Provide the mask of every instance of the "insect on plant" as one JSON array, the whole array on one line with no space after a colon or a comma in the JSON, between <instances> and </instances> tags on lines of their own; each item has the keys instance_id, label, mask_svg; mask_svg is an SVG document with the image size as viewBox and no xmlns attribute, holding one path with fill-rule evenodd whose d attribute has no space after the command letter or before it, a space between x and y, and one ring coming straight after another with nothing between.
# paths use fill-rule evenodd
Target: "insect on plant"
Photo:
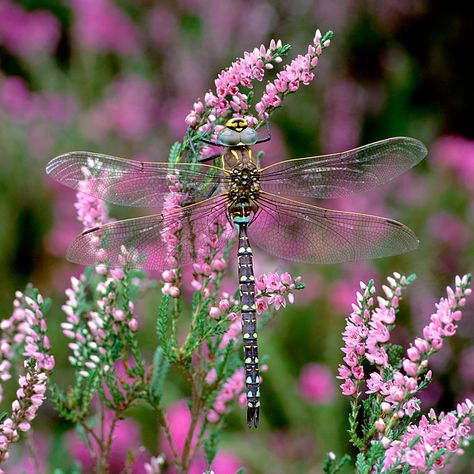
<instances>
[{"instance_id":1,"label":"insect on plant","mask_svg":"<svg viewBox=\"0 0 474 474\"><path fill-rule=\"evenodd\" d=\"M179 222L180 230L181 264L191 262L193 236L199 231L205 230L219 217L225 214L234 227L238 241L238 272L244 346L245 378L247 390L247 425L258 427L260 402L255 285L252 250L248 237L260 248L278 257L298 262L327 264L397 255L415 249L419 243L415 234L406 226L392 219L364 214L331 210L294 200L300 198L330 199L342 197L386 183L420 162L428 151L419 140L404 137L390 138L344 152L327 155L292 159L261 167L252 146L270 140L270 130L267 124L267 136L261 138L243 117L229 119L214 143L202 137L204 143L221 147L220 166L205 163L218 158L214 155L191 163L141 162L88 152L70 152L54 158L47 166L47 173L56 180L75 189L83 189L84 168L89 170L95 184L86 189L91 195L116 204L135 207L162 207L164 196L168 191L169 176L175 174L182 183L186 183L187 197L184 206L172 213L162 213L114 222L87 230L77 237L69 247L67 259L82 264L105 264L112 267L119 265L122 245L135 256L134 267L163 271L166 267L165 243L159 238L165 230ZM223 237L219 245L226 246Z\"/></svg>"}]
</instances>

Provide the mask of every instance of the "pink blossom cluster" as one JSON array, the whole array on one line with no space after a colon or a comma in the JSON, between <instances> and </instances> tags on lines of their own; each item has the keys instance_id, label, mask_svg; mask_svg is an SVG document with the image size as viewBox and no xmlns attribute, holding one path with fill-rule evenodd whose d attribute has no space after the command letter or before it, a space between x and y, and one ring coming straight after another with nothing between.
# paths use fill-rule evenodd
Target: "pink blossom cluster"
<instances>
[{"instance_id":1,"label":"pink blossom cluster","mask_svg":"<svg viewBox=\"0 0 474 474\"><path fill-rule=\"evenodd\" d=\"M441 349L444 338L455 335L457 328L456 322L461 319L462 315L460 308L465 305L465 297L470 295L472 291L468 286L470 278L466 275L462 278L456 276L455 291L447 286L447 298L442 298L436 306L437 312L431 315L431 321L423 330L423 338L417 337L407 350L407 357L402 358L402 366L405 374L398 370L393 371L393 378L384 382L380 374L372 373L369 389L370 393L379 393L384 397L383 408L385 413L395 413L399 419L405 414L410 417L420 409L418 401L412 397L419 391L419 383L425 379L430 380L432 375L428 367L428 361L430 356Z\"/></svg>"},{"instance_id":2,"label":"pink blossom cluster","mask_svg":"<svg viewBox=\"0 0 474 474\"><path fill-rule=\"evenodd\" d=\"M293 290L303 288L301 281L301 276L294 278L287 272L280 274L276 272L270 272L260 276L256 281L257 292L256 297L257 313L260 314L267 312L270 306L273 306L277 311L282 307L286 307L286 297L288 301L291 305L294 301L294 297Z\"/></svg>"},{"instance_id":3,"label":"pink blossom cluster","mask_svg":"<svg viewBox=\"0 0 474 474\"><path fill-rule=\"evenodd\" d=\"M225 215L222 214L217 217L215 221L207 224L206 228L201 229L196 237L195 246L195 257L193 267L193 280L191 284L196 291L200 291L205 286L205 297L208 297L210 289L207 284L216 280L217 276L227 268L227 263L223 255L225 248L235 237L235 233L233 228L228 221ZM221 311L226 311L223 307ZM221 306L226 304L222 303Z\"/></svg>"},{"instance_id":4,"label":"pink blossom cluster","mask_svg":"<svg viewBox=\"0 0 474 474\"><path fill-rule=\"evenodd\" d=\"M228 316L232 322L229 326L227 331L223 335L218 348L222 349L226 347L232 340L235 344L239 341L242 329L241 314L237 315L238 314L231 312Z\"/></svg>"},{"instance_id":5,"label":"pink blossom cluster","mask_svg":"<svg viewBox=\"0 0 474 474\"><path fill-rule=\"evenodd\" d=\"M24 56L28 56L47 53L51 53L56 47L59 41L61 32L59 23L53 14L45 10L40 10L28 11L24 9L16 2L11 2L7 0L0 1L0 45L3 45L12 52Z\"/></svg>"},{"instance_id":6,"label":"pink blossom cluster","mask_svg":"<svg viewBox=\"0 0 474 474\"><path fill-rule=\"evenodd\" d=\"M282 47L282 41L271 40L268 49L262 44L259 48L255 48L251 53L245 52L244 57L236 60L226 69L221 72L215 81L215 92L207 91L203 103L200 99L194 103L192 111L187 116L185 120L190 127L197 128L201 131L206 132L211 128L217 117L228 115L229 111L237 115L246 115L248 111L248 95L240 91L239 86L249 89L253 87L252 82L256 80L261 82L264 77L265 69L273 69L273 62L280 63L282 59L278 52ZM255 119L249 117L251 124L256 125Z\"/></svg>"},{"instance_id":7,"label":"pink blossom cluster","mask_svg":"<svg viewBox=\"0 0 474 474\"><path fill-rule=\"evenodd\" d=\"M102 360L107 354L107 342L110 337L116 337L125 325L132 331L138 330L138 323L134 315L134 305L130 301L125 308L117 302L118 287L125 276L124 271L120 268L111 269L109 273L105 267L99 266L96 271L103 276L96 285L96 290L99 296L97 302L97 309L88 311L79 310L83 305L87 283L83 274L79 279L71 277L71 288L66 290L67 300L62 308L68 319L61 324L64 336L72 341L68 345L73 354L69 358L70 363L78 369L78 373L83 377L89 377L89 370L101 369L108 371L110 366Z\"/></svg>"},{"instance_id":8,"label":"pink blossom cluster","mask_svg":"<svg viewBox=\"0 0 474 474\"><path fill-rule=\"evenodd\" d=\"M77 220L82 223L84 229L88 229L103 225L108 219L106 208L104 202L96 197L87 192L88 190L93 189L99 184L94 176L90 176L90 172L88 168L84 167L83 172L87 178L79 184L81 191L77 192L74 206L77 212Z\"/></svg>"},{"instance_id":9,"label":"pink blossom cluster","mask_svg":"<svg viewBox=\"0 0 474 474\"><path fill-rule=\"evenodd\" d=\"M431 409L427 418L423 415L418 425L411 425L398 441L391 441L387 438L382 438L382 445L386 448L381 472L391 472L398 467L403 466L409 467L411 473L425 473L434 474L445 468L448 461L454 454L463 455L465 446L469 444L471 425L474 420L473 403L468 398L462 403L458 404L456 410L446 414L442 412L438 415Z\"/></svg>"},{"instance_id":10,"label":"pink blossom cluster","mask_svg":"<svg viewBox=\"0 0 474 474\"><path fill-rule=\"evenodd\" d=\"M224 316L231 321L233 321L237 318L237 314L231 310L235 309L238 305L238 301L234 298L227 292L223 292L216 306L209 306L209 316L214 319L219 319Z\"/></svg>"},{"instance_id":11,"label":"pink blossom cluster","mask_svg":"<svg viewBox=\"0 0 474 474\"><path fill-rule=\"evenodd\" d=\"M437 422L433 411L430 416L434 421L429 422L424 416L418 426L411 424L400 433L399 421L405 417L412 418L421 408L416 396L431 380L432 374L428 364L429 358L443 346L444 339L456 333L457 323L462 317L461 309L466 303L466 297L472 293L470 286L471 276L456 277L454 290L447 286L447 297L441 299L423 331L423 337L417 337L407 350L407 355L392 363L401 365L401 370L391 365L388 355L390 344L390 332L395 322L395 315L402 292L413 279L396 273L388 279L389 285L383 287L386 298L378 297L378 307L374 309L375 288L372 281L367 285L361 283L362 293L357 292L357 304L353 304L353 311L348 319L344 333L344 363L339 368L339 378L345 381L341 386L343 395L353 396L353 410L357 405L359 396L362 392L361 384L366 383L366 395L376 395L373 399L382 412L373 427L372 442L380 442L387 451L382 472L389 472L399 464L410 467L410 472L435 472L434 468L442 467L451 453L458 452L459 441L466 438L469 431L468 426L473 417L471 401L458 406L458 416L441 414ZM366 376L362 365L367 360L374 369ZM448 454L434 455L446 447ZM430 464L430 458L435 465Z\"/></svg>"},{"instance_id":12,"label":"pink blossom cluster","mask_svg":"<svg viewBox=\"0 0 474 474\"><path fill-rule=\"evenodd\" d=\"M245 406L246 402L246 395L243 391L245 387L244 376L244 368L239 368L225 382L217 396L212 408L207 412L207 419L209 422L216 423L220 418L224 414L229 410L227 404L235 398L239 397L239 399L241 406ZM206 377L206 381L208 384L212 384L217 380L217 374L214 368L211 370Z\"/></svg>"},{"instance_id":13,"label":"pink blossom cluster","mask_svg":"<svg viewBox=\"0 0 474 474\"><path fill-rule=\"evenodd\" d=\"M468 287L470 279L467 275L462 278L456 277L454 290L447 288L447 298L442 298L436 306L437 311L431 317L431 321L423 330L423 338L417 337L407 350L407 357L402 358L402 366L405 373L390 366L386 350L390 341L390 330L395 321L395 314L402 291L407 284L407 278L396 273L393 278L388 278L389 286L383 287L387 299L378 297L378 308L373 309L374 286L361 284L362 293L357 294L358 304L353 306L354 310L348 320L343 336L345 346L341 349L345 353L344 364L339 367L339 378L345 381L341 386L344 395L358 396L361 382L366 381L368 394L379 393L383 396L382 410L386 413L395 412L399 418L405 414L411 417L419 408L417 400L413 397L418 392L422 374L426 380L432 377L428 368L428 359L435 352L441 349L444 338L455 335L457 327L456 323L462 316L460 309L465 303L466 296L470 295L472 290ZM362 365L364 359L372 363L377 369L366 378ZM390 369L393 373L388 381L382 377L382 369Z\"/></svg>"},{"instance_id":14,"label":"pink blossom cluster","mask_svg":"<svg viewBox=\"0 0 474 474\"><path fill-rule=\"evenodd\" d=\"M160 236L165 245L167 269L162 273L163 285L162 292L175 298L180 296L180 273L178 269L180 256L179 251L193 254L193 278L191 285L195 291L204 290L207 298L211 292L206 283L214 281L219 273L225 270L227 264L223 256L224 248L234 236L234 231L224 215L219 216L211 222L204 221L193 225L192 232L194 233L193 238L186 236L188 241L192 240L193 248L188 248L182 242L183 233L190 230L185 228L186 224L181 217L181 209L185 202L187 195L183 186L179 181L179 171L174 175L168 175L169 184L169 192L164 201L163 214L166 223Z\"/></svg>"},{"instance_id":15,"label":"pink blossom cluster","mask_svg":"<svg viewBox=\"0 0 474 474\"><path fill-rule=\"evenodd\" d=\"M258 115L261 120L267 120L269 116L274 110L282 104L283 97L288 94L297 91L302 83L304 85L309 85L314 78L314 73L310 72L317 66L319 58L322 53L323 49L330 45L330 39L324 39L322 42L322 36L320 30L318 29L313 40L313 44L309 44L307 53L304 55L298 55L290 64L285 67L283 71L279 72L274 82L268 82L264 93L261 99L255 106Z\"/></svg>"},{"instance_id":16,"label":"pink blossom cluster","mask_svg":"<svg viewBox=\"0 0 474 474\"><path fill-rule=\"evenodd\" d=\"M36 416L39 408L45 399L46 385L49 373L54 369L54 358L50 353L50 343L46 332L47 328L43 313L44 302L42 296L38 293L31 297L17 291L14 303L14 309L11 317L2 321L0 325L0 378L2 382L11 379L10 373L15 357L15 353L18 348L23 347L24 365L26 373L19 376L19 387L16 393L16 399L12 403L12 412L0 424L0 461L7 458L10 444L19 440L19 432L27 432L31 427L31 422ZM2 397L1 386L0 387L0 402Z\"/></svg>"},{"instance_id":17,"label":"pink blossom cluster","mask_svg":"<svg viewBox=\"0 0 474 474\"><path fill-rule=\"evenodd\" d=\"M286 307L286 297L290 303L294 303L294 296L293 291L305 288L299 276L294 278L287 272L281 275L276 272L270 272L259 277L256 282L257 291L256 300L257 314L261 314L268 311L273 307L276 311L282 307ZM219 347L224 349L232 340L235 344L239 341L241 330L241 315L232 311L227 314L227 318L232 322L220 342ZM225 313L227 304L231 310L238 303L231 298L226 298L227 295L223 295L223 299L219 302L219 307L210 307L210 316L214 318L218 317L222 317L222 313Z\"/></svg>"},{"instance_id":18,"label":"pink blossom cluster","mask_svg":"<svg viewBox=\"0 0 474 474\"><path fill-rule=\"evenodd\" d=\"M395 272L394 278L388 277L389 286L382 286L387 298L378 297L379 306L374 309L374 302L375 288L372 281L367 285L361 282L362 293L357 292L357 304L353 304L353 311L348 319L343 335L344 346L341 350L345 355L343 359L345 364L339 366L339 376L344 382L341 386L343 394L349 396L353 395L357 397L359 393L359 387L365 376L362 364L366 359L380 369L389 367L386 345L390 340L389 327L395 323L395 312L398 307L399 300L402 290L407 284L407 278ZM374 379L378 380L378 374L374 372L366 382L370 392L374 387Z\"/></svg>"},{"instance_id":19,"label":"pink blossom cluster","mask_svg":"<svg viewBox=\"0 0 474 474\"><path fill-rule=\"evenodd\" d=\"M162 278L164 282L162 289L163 294L169 295L175 298L179 297L180 293L179 282L179 258L178 251L180 240L181 231L183 227L181 216L181 208L187 195L183 191L183 187L179 180L179 172L177 169L175 174L171 174L167 176L169 184L169 192L164 199L163 210L163 216L166 216L167 222L161 233L161 239L165 246L167 268L162 274Z\"/></svg>"}]
</instances>

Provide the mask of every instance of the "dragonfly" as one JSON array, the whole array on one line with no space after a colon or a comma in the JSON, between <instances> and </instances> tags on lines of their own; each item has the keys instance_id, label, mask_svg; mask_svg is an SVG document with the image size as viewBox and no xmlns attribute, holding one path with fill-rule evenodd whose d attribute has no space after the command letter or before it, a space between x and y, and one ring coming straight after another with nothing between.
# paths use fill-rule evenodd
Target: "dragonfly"
<instances>
[{"instance_id":1,"label":"dragonfly","mask_svg":"<svg viewBox=\"0 0 474 474\"><path fill-rule=\"evenodd\" d=\"M260 381L258 359L256 302L256 284L253 266L253 253L249 238L261 249L280 258L298 262L325 264L393 256L414 250L419 242L414 232L403 224L390 218L323 208L306 202L309 198L322 200L340 198L385 184L420 162L428 154L425 146L418 140L406 137L389 138L340 153L291 159L261 167L253 146L271 139L269 126L264 138L242 118L231 118L214 141L201 138L204 143L221 147L219 157L201 158L192 163L140 162L97 153L78 151L60 155L49 162L46 171L52 178L73 189L82 190L85 169L94 177L93 185L85 191L91 195L118 205L157 208L157 214L117 221L86 230L74 239L68 250L67 257L72 262L90 265L106 262L110 266L120 266L123 246L141 257L136 265L144 270L166 270L166 244L161 238L163 231L169 228L172 216L162 211L164 198L169 189L169 175L174 172L187 187L187 198L174 218L181 219L183 224L180 233L181 263L186 264L192 260L193 234L204 232L219 218L225 215L234 228L237 242L239 301L241 315L247 401L247 425L255 428L259 425L260 407ZM96 248L99 240L101 247L100 255Z\"/></svg>"}]
</instances>

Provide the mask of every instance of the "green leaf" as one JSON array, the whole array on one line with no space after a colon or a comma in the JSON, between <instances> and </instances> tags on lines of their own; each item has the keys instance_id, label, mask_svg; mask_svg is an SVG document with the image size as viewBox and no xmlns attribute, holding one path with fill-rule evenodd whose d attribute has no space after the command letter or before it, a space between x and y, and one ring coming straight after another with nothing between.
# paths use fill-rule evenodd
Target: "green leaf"
<instances>
[{"instance_id":1,"label":"green leaf","mask_svg":"<svg viewBox=\"0 0 474 474\"><path fill-rule=\"evenodd\" d=\"M406 277L407 286L408 285L412 283L417 279L416 274L410 274L410 275Z\"/></svg>"},{"instance_id":2,"label":"green leaf","mask_svg":"<svg viewBox=\"0 0 474 474\"><path fill-rule=\"evenodd\" d=\"M330 31L327 31L321 39L321 44L322 44L326 41L332 38L333 34L334 34L333 31L329 30Z\"/></svg>"},{"instance_id":3,"label":"green leaf","mask_svg":"<svg viewBox=\"0 0 474 474\"><path fill-rule=\"evenodd\" d=\"M214 459L217 453L218 444L221 438L220 429L215 427L211 432L209 436L204 442L204 449L208 466L211 466Z\"/></svg>"},{"instance_id":4,"label":"green leaf","mask_svg":"<svg viewBox=\"0 0 474 474\"><path fill-rule=\"evenodd\" d=\"M169 368L169 362L166 357L162 348L163 347L158 347L155 352L153 360L153 369L151 382L149 386L149 394L153 402L157 404L160 402L163 391L164 384Z\"/></svg>"},{"instance_id":5,"label":"green leaf","mask_svg":"<svg viewBox=\"0 0 474 474\"><path fill-rule=\"evenodd\" d=\"M173 164L177 163L179 155L181 148L181 144L180 142L176 142L171 146L168 161Z\"/></svg>"},{"instance_id":6,"label":"green leaf","mask_svg":"<svg viewBox=\"0 0 474 474\"><path fill-rule=\"evenodd\" d=\"M368 474L370 470L370 468L366 461L366 457L363 453L359 453L357 456L356 466L358 474Z\"/></svg>"},{"instance_id":7,"label":"green leaf","mask_svg":"<svg viewBox=\"0 0 474 474\"><path fill-rule=\"evenodd\" d=\"M156 330L159 341L169 360L170 358L170 348L168 334L168 312L170 299L170 295L163 295L161 302L160 309L158 315L156 326Z\"/></svg>"}]
</instances>

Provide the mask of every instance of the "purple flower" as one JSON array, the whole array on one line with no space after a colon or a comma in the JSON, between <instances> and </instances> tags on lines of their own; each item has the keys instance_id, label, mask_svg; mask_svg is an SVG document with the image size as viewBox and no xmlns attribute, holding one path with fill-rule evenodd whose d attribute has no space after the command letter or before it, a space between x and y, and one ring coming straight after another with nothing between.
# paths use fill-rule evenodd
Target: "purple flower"
<instances>
[{"instance_id":1,"label":"purple flower","mask_svg":"<svg viewBox=\"0 0 474 474\"><path fill-rule=\"evenodd\" d=\"M75 12L75 21L73 30L77 43L87 48L100 52L115 52L121 54L127 54L136 52L139 47L139 34L134 24L121 9L108 0L69 0Z\"/></svg>"},{"instance_id":2,"label":"purple flower","mask_svg":"<svg viewBox=\"0 0 474 474\"><path fill-rule=\"evenodd\" d=\"M43 10L26 11L18 5L6 0L0 1L0 44L4 45L12 52L24 56L30 57L45 54L50 54L56 47L60 37L60 26L58 21L50 12Z\"/></svg>"},{"instance_id":3,"label":"purple flower","mask_svg":"<svg viewBox=\"0 0 474 474\"><path fill-rule=\"evenodd\" d=\"M152 86L140 76L131 75L122 77L109 85L105 93L105 98L89 112L88 120L84 124L87 134L96 138L101 138L108 133L114 133L122 136L130 140L139 140L154 127L156 102Z\"/></svg>"}]
</instances>

